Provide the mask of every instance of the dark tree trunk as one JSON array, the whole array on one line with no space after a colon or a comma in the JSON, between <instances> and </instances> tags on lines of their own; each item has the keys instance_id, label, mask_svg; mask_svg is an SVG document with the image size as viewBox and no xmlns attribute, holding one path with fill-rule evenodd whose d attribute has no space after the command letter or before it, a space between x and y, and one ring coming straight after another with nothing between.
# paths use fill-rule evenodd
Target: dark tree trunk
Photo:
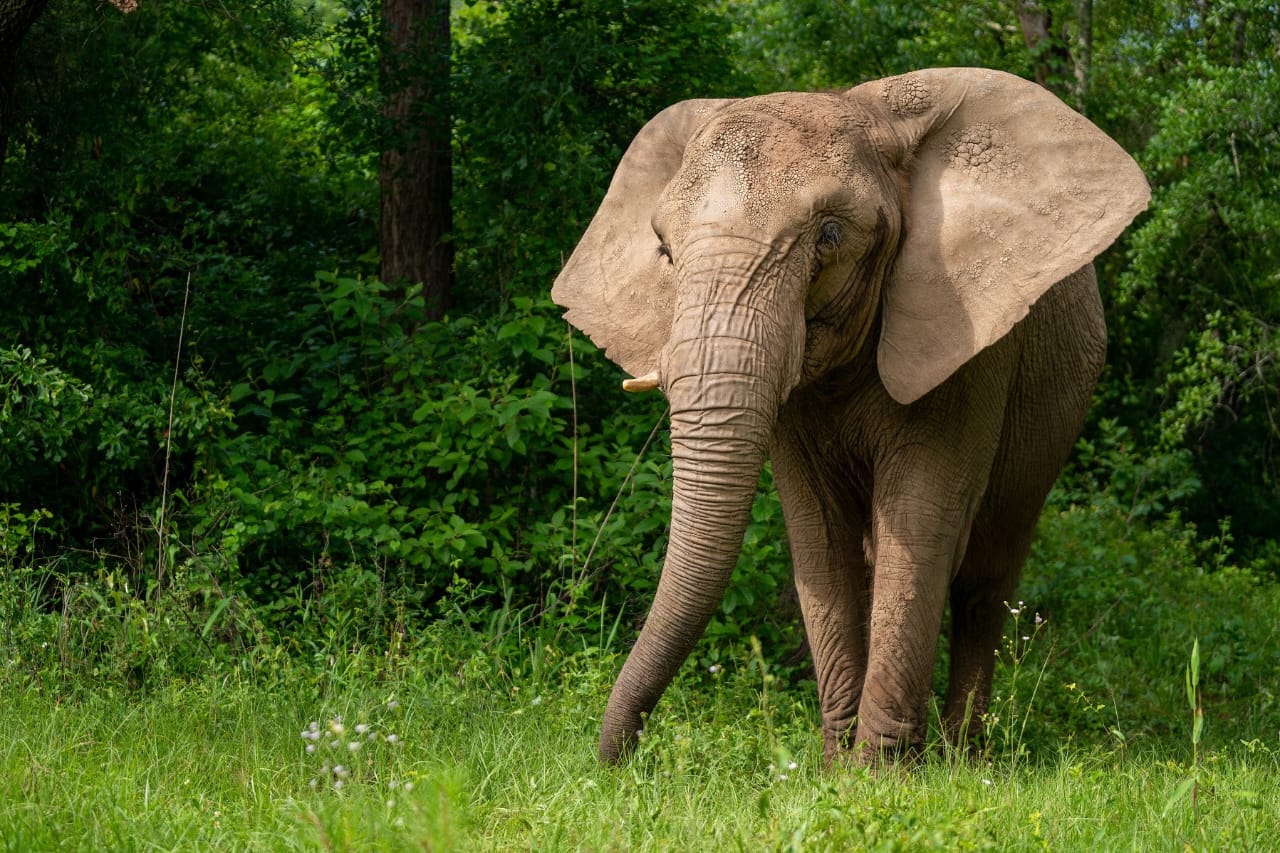
<instances>
[{"instance_id":1,"label":"dark tree trunk","mask_svg":"<svg viewBox=\"0 0 1280 853\"><path fill-rule=\"evenodd\" d=\"M1054 35L1052 13L1036 0L1013 0L1026 45L1032 55L1036 82L1063 98L1072 94L1068 80L1069 69L1074 68L1066 39Z\"/></svg>"},{"instance_id":2,"label":"dark tree trunk","mask_svg":"<svg viewBox=\"0 0 1280 853\"><path fill-rule=\"evenodd\" d=\"M380 163L380 279L392 284L422 284L429 318L440 318L449 306L453 260L450 201L452 179L449 86L450 29L448 0L382 0L385 114L389 134Z\"/></svg>"},{"instance_id":3,"label":"dark tree trunk","mask_svg":"<svg viewBox=\"0 0 1280 853\"><path fill-rule=\"evenodd\" d=\"M1078 22L1079 32L1077 41L1078 47L1078 55L1076 65L1077 89L1082 107L1090 88L1093 45L1093 0L1078 0Z\"/></svg>"},{"instance_id":4,"label":"dark tree trunk","mask_svg":"<svg viewBox=\"0 0 1280 853\"><path fill-rule=\"evenodd\" d=\"M1235 28L1232 57L1232 64L1237 67L1242 64L1246 54L1248 14L1243 11L1237 11L1235 17Z\"/></svg>"},{"instance_id":5,"label":"dark tree trunk","mask_svg":"<svg viewBox=\"0 0 1280 853\"><path fill-rule=\"evenodd\" d=\"M16 52L30 27L47 6L48 0L0 0L0 170L2 170L7 154L7 147L13 116L13 100Z\"/></svg>"}]
</instances>

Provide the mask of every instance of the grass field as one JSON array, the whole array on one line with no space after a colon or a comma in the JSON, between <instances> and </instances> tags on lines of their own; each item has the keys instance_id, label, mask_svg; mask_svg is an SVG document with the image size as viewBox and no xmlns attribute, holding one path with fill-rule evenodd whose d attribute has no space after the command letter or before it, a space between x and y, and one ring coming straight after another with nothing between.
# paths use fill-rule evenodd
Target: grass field
<instances>
[{"instance_id":1,"label":"grass field","mask_svg":"<svg viewBox=\"0 0 1280 853\"><path fill-rule=\"evenodd\" d=\"M63 595L49 604L50 575L24 563L0 574L0 851L289 850L1208 850L1275 850L1280 831L1280 588L1271 569L1233 566L1226 537L1203 539L1176 520L1137 526L1116 509L1093 503L1047 513L1020 594L1036 604L1011 603L982 750L958 755L933 742L919 764L879 772L823 767L814 687L803 664L786 668L787 649L765 647L745 630L704 640L661 701L632 761L606 768L595 760L599 721L625 650L616 614L494 610L460 580L429 616L373 620L349 593L301 606L269 625L245 598L211 595L200 576L175 582L169 593L144 601L111 572L64 583Z\"/></svg>"},{"instance_id":2,"label":"grass field","mask_svg":"<svg viewBox=\"0 0 1280 853\"><path fill-rule=\"evenodd\" d=\"M527 644L523 655L494 656L480 636L439 625L399 657L346 652L289 665L252 683L235 673L132 691L110 688L50 692L35 679L5 678L0 706L0 845L6 850L818 850L1271 850L1280 836L1280 738L1241 740L1218 731L1213 718L1193 762L1190 715L1181 739L1072 738L1069 733L1037 731L1034 699L1011 722L1035 744L1009 739L985 760L934 754L912 770L880 773L822 768L811 684L774 679L749 648L713 673L688 667L664 699L635 759L621 768L602 768L594 757L596 726L619 658L590 649L570 654Z\"/></svg>"}]
</instances>

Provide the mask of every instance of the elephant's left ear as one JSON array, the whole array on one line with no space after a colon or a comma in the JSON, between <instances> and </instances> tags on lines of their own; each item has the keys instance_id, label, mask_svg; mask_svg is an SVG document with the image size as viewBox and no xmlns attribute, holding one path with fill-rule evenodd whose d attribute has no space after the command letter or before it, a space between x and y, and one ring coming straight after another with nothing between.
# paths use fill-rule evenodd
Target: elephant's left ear
<instances>
[{"instance_id":1,"label":"elephant's left ear","mask_svg":"<svg viewBox=\"0 0 1280 853\"><path fill-rule=\"evenodd\" d=\"M567 309L565 317L590 337L616 363L635 377L657 370L659 353L669 338L674 302L674 279L669 262L661 256L652 223L661 194L682 165L686 143L709 118L730 101L725 99L684 100L660 112L639 131L617 168L605 198L581 240L552 287L552 300Z\"/></svg>"},{"instance_id":2,"label":"elephant's left ear","mask_svg":"<svg viewBox=\"0 0 1280 853\"><path fill-rule=\"evenodd\" d=\"M885 118L884 151L908 174L906 233L890 279L886 284L878 366L884 386L899 403L911 403L941 383L966 361L1008 332L1050 286L1085 265L1107 247L1148 203L1151 192L1139 167L1113 140L1042 87L1000 71L952 68L926 70L864 84L846 93Z\"/></svg>"}]
</instances>

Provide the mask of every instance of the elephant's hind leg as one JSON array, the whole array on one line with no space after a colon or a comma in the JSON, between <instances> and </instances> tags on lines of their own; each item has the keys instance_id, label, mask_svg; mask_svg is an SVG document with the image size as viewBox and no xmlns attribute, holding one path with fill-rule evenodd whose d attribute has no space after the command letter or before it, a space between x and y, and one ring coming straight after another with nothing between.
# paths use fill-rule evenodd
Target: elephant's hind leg
<instances>
[{"instance_id":1,"label":"elephant's hind leg","mask_svg":"<svg viewBox=\"0 0 1280 853\"><path fill-rule=\"evenodd\" d=\"M1105 359L1105 331L1093 267L1086 266L1054 287L1035 305L1029 317L1010 334L1010 348L1022 348L1005 415L1001 446L973 534L950 595L952 613L950 674L943 724L953 742L976 731L989 702L995 655L1043 504L1082 427L1093 387Z\"/></svg>"},{"instance_id":2,"label":"elephant's hind leg","mask_svg":"<svg viewBox=\"0 0 1280 853\"><path fill-rule=\"evenodd\" d=\"M986 536L976 531L961 569L950 590L951 622L949 645L949 678L943 713L943 732L951 744L958 745L982 734L984 716L987 712L997 652L1022 565L1028 551L1033 532L1033 528L1012 533L1011 539Z\"/></svg>"}]
</instances>

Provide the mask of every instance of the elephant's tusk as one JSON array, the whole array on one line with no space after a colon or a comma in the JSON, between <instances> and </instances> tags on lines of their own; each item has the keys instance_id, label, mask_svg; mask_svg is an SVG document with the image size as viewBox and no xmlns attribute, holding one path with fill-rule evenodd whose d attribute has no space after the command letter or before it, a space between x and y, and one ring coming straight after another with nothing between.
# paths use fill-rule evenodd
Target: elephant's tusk
<instances>
[{"instance_id":1,"label":"elephant's tusk","mask_svg":"<svg viewBox=\"0 0 1280 853\"><path fill-rule=\"evenodd\" d=\"M659 380L658 373L655 371L640 377L627 379L622 382L622 387L624 391L631 392L642 392L652 390L659 387Z\"/></svg>"}]
</instances>

